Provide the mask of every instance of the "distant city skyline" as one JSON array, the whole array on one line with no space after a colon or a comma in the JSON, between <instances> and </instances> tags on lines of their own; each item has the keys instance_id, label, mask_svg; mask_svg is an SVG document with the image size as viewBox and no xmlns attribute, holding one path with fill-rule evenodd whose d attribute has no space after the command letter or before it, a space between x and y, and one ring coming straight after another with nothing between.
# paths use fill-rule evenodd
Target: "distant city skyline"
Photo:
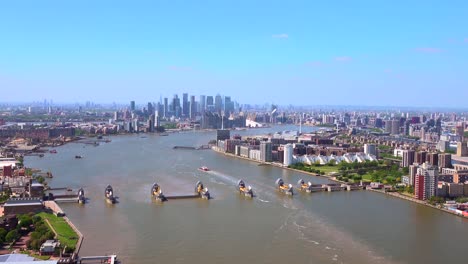
<instances>
[{"instance_id":1,"label":"distant city skyline","mask_svg":"<svg viewBox=\"0 0 468 264\"><path fill-rule=\"evenodd\" d=\"M105 1L59 2L51 1L29 2L27 6L17 2L3 3L0 13L0 29L4 40L0 44L0 76L1 102L27 102L50 98L57 102L70 103L90 101L102 103L137 101L142 103L159 101L160 96L171 98L172 94L208 95L225 94L242 103L260 105L266 103L285 105L331 105L409 107L436 107L465 108L468 95L468 31L465 26L467 3L449 4L437 1L411 2L395 1L384 3L365 0L358 3L314 3L310 1L296 1L284 3L265 1L238 1L230 3L214 1L180 3L143 1L138 4Z\"/></svg>"}]
</instances>

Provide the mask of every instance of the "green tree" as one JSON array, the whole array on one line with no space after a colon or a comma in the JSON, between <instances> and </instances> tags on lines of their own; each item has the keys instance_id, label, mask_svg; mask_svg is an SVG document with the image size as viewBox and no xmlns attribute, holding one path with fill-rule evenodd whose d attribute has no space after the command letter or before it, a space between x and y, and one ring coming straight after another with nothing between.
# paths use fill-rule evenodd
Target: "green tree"
<instances>
[{"instance_id":1,"label":"green tree","mask_svg":"<svg viewBox=\"0 0 468 264\"><path fill-rule=\"evenodd\" d=\"M1 238L4 242L7 232L4 228L0 228L0 240Z\"/></svg>"},{"instance_id":2,"label":"green tree","mask_svg":"<svg viewBox=\"0 0 468 264\"><path fill-rule=\"evenodd\" d=\"M428 202L432 205L440 204L445 203L445 198L437 196L432 196L429 200Z\"/></svg>"},{"instance_id":3,"label":"green tree","mask_svg":"<svg viewBox=\"0 0 468 264\"><path fill-rule=\"evenodd\" d=\"M6 236L5 238L6 242L12 242L19 238L19 234L17 230L14 229L14 230L9 231Z\"/></svg>"},{"instance_id":4,"label":"green tree","mask_svg":"<svg viewBox=\"0 0 468 264\"><path fill-rule=\"evenodd\" d=\"M21 228L29 228L33 223L32 217L31 217L28 215L23 215L19 217L19 221L20 221L18 226Z\"/></svg>"}]
</instances>

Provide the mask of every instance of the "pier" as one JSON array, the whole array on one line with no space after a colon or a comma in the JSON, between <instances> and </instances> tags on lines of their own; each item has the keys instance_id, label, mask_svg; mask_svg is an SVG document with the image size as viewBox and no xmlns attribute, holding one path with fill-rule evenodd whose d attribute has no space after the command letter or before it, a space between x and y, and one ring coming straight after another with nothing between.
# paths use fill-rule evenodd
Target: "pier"
<instances>
[{"instance_id":1,"label":"pier","mask_svg":"<svg viewBox=\"0 0 468 264\"><path fill-rule=\"evenodd\" d=\"M110 255L108 256L92 256L78 257L77 263L81 264L82 263L95 263L98 261L100 262L98 263L116 264L120 262L117 259L117 255Z\"/></svg>"},{"instance_id":2,"label":"pier","mask_svg":"<svg viewBox=\"0 0 468 264\"><path fill-rule=\"evenodd\" d=\"M199 146L174 146L173 149L190 150L207 150L211 149L211 146L209 145L203 145Z\"/></svg>"}]
</instances>

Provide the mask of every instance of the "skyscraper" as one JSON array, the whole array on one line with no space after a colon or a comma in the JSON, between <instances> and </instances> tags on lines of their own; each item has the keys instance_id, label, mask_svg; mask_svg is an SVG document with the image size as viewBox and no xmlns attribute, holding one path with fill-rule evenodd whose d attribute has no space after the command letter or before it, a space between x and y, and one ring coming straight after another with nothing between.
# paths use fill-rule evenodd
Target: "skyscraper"
<instances>
[{"instance_id":1,"label":"skyscraper","mask_svg":"<svg viewBox=\"0 0 468 264\"><path fill-rule=\"evenodd\" d=\"M166 98L168 97L164 98L163 116L165 118L169 116L168 110L169 112L168 98Z\"/></svg>"},{"instance_id":2,"label":"skyscraper","mask_svg":"<svg viewBox=\"0 0 468 264\"><path fill-rule=\"evenodd\" d=\"M225 96L224 99L224 110L226 115L228 115L233 112L234 112L234 105L232 101L231 102L231 97L229 96Z\"/></svg>"},{"instance_id":3,"label":"skyscraper","mask_svg":"<svg viewBox=\"0 0 468 264\"><path fill-rule=\"evenodd\" d=\"M190 109L189 116L191 120L195 119L196 115L196 105L195 96L192 95L190 98L190 104L189 111Z\"/></svg>"},{"instance_id":4,"label":"skyscraper","mask_svg":"<svg viewBox=\"0 0 468 264\"><path fill-rule=\"evenodd\" d=\"M206 101L206 110L209 111L213 111L214 109L214 101L213 96L207 96Z\"/></svg>"},{"instance_id":5,"label":"skyscraper","mask_svg":"<svg viewBox=\"0 0 468 264\"><path fill-rule=\"evenodd\" d=\"M149 115L154 114L154 110L155 112L153 104L150 102L148 102L147 107L148 116L151 116Z\"/></svg>"},{"instance_id":6,"label":"skyscraper","mask_svg":"<svg viewBox=\"0 0 468 264\"><path fill-rule=\"evenodd\" d=\"M188 93L183 93L183 97L182 108L183 116L188 117L190 112L190 105L188 99Z\"/></svg>"},{"instance_id":7,"label":"skyscraper","mask_svg":"<svg viewBox=\"0 0 468 264\"><path fill-rule=\"evenodd\" d=\"M206 109L206 96L204 95L200 95L199 102L199 107L200 107L199 111L202 115Z\"/></svg>"},{"instance_id":8,"label":"skyscraper","mask_svg":"<svg viewBox=\"0 0 468 264\"><path fill-rule=\"evenodd\" d=\"M172 106L173 109L171 109L175 116L176 117L180 117L181 112L180 109L181 111L180 103L180 99L179 99L177 94L175 94L173 99Z\"/></svg>"},{"instance_id":9,"label":"skyscraper","mask_svg":"<svg viewBox=\"0 0 468 264\"><path fill-rule=\"evenodd\" d=\"M130 109L131 111L135 111L135 101L131 101L130 104Z\"/></svg>"},{"instance_id":10,"label":"skyscraper","mask_svg":"<svg viewBox=\"0 0 468 264\"><path fill-rule=\"evenodd\" d=\"M214 101L215 111L217 112L221 112L223 108L222 107L222 99L221 95L217 94L215 97L215 103Z\"/></svg>"}]
</instances>

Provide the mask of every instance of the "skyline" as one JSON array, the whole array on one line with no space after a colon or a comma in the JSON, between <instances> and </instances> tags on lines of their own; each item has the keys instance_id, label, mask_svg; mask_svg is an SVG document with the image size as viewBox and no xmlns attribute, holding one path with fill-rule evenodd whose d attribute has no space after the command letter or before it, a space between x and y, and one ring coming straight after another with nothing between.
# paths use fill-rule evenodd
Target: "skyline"
<instances>
[{"instance_id":1,"label":"skyline","mask_svg":"<svg viewBox=\"0 0 468 264\"><path fill-rule=\"evenodd\" d=\"M386 105L394 107L420 107L465 108L464 100L468 95L468 78L462 71L468 67L468 32L463 26L466 3L448 6L438 2L400 2L387 5L370 1L341 5L311 3L303 1L285 4L266 2L250 3L246 1L231 3L204 2L203 6L196 4L142 1L133 5L104 1L97 3L90 1L77 3L24 1L4 4L0 12L0 29L7 40L0 43L0 86L3 92L1 101L36 101L47 97L59 102L93 101L97 102L158 101L160 95L170 98L175 93L204 94L208 95L227 94L242 103L251 104L275 103L281 105L348 105L363 106ZM29 4L26 9L21 3Z\"/></svg>"}]
</instances>

